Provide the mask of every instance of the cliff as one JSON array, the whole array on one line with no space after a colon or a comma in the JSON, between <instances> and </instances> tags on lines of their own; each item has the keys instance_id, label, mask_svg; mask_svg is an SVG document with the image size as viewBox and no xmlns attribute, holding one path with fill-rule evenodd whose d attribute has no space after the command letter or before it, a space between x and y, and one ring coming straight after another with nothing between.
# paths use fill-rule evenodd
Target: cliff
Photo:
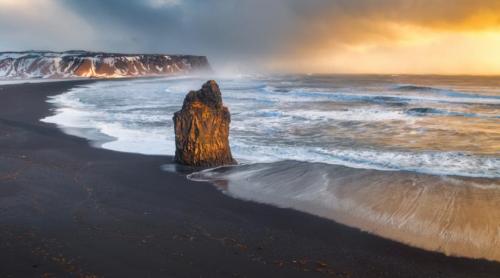
<instances>
[{"instance_id":1,"label":"cliff","mask_svg":"<svg viewBox=\"0 0 500 278\"><path fill-rule=\"evenodd\" d=\"M0 78L10 79L41 78L75 78L79 77L104 78L170 75L179 74L188 74L196 72L202 72L211 71L207 58L203 56L181 55L139 54L125 54L79 51L53 52L28 51L26 52L0 52Z\"/></svg>"},{"instance_id":2,"label":"cliff","mask_svg":"<svg viewBox=\"0 0 500 278\"><path fill-rule=\"evenodd\" d=\"M174 114L173 120L175 132L176 146L175 161L181 164L196 166L208 166L210 167L237 163L232 156L228 139L229 135L230 115L228 108L223 105L221 93L216 82L212 80L205 83L200 90L189 92L185 98L182 109Z\"/></svg>"}]
</instances>

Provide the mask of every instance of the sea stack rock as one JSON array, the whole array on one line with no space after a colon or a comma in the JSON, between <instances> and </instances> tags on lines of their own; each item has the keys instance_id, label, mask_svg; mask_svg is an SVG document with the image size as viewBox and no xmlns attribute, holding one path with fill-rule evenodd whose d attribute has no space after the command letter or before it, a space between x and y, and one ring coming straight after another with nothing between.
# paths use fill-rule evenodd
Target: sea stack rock
<instances>
[{"instance_id":1,"label":"sea stack rock","mask_svg":"<svg viewBox=\"0 0 500 278\"><path fill-rule=\"evenodd\" d=\"M228 139L229 135L230 115L228 108L223 105L221 93L218 85L215 81L211 80L205 83L200 90L189 92L184 100L182 109L174 114L173 119L174 123L176 147L175 161L184 165L209 167L234 164L236 163L232 156Z\"/></svg>"}]
</instances>

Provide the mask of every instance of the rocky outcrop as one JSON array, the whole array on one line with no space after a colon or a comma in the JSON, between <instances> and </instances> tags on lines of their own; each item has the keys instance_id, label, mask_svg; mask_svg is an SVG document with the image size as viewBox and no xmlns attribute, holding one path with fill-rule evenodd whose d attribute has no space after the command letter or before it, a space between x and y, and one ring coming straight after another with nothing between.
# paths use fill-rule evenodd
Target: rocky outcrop
<instances>
[{"instance_id":1,"label":"rocky outcrop","mask_svg":"<svg viewBox=\"0 0 500 278\"><path fill-rule=\"evenodd\" d=\"M185 98L182 109L174 114L173 118L175 131L176 146L175 161L181 164L196 166L208 166L210 167L237 163L232 156L228 139L229 135L230 115L228 108L223 105L221 93L218 84L212 80L205 83L200 90L189 92Z\"/></svg>"},{"instance_id":2,"label":"rocky outcrop","mask_svg":"<svg viewBox=\"0 0 500 278\"><path fill-rule=\"evenodd\" d=\"M54 52L26 51L28 52L0 52L0 78L12 79L37 78L75 78L79 77L100 78L134 77L139 76L157 76L179 74L186 74L203 71L211 71L210 66L206 57L202 56L182 55L147 54L126 54L95 52L79 51Z\"/></svg>"}]
</instances>

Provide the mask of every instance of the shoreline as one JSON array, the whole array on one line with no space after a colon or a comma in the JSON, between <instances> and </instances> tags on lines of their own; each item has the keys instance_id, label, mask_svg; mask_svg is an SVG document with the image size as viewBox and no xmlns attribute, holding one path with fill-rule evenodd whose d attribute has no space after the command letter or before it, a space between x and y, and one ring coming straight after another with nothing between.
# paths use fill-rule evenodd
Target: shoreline
<instances>
[{"instance_id":1,"label":"shoreline","mask_svg":"<svg viewBox=\"0 0 500 278\"><path fill-rule=\"evenodd\" d=\"M54 125L38 121L51 114L52 106L46 102L47 97L62 93L75 86L95 82L91 80L4 85L0 85L0 210L0 277L32 277L46 274L56 277L63 275L90 275L114 277L192 277L196 276L219 277L425 277L497 277L500 272L500 263L451 257L407 246L305 213L231 198L221 193L209 183L189 181L183 174L161 171L161 165L172 165L170 156L152 156L117 152L91 147L88 140L65 134Z\"/></svg>"}]
</instances>

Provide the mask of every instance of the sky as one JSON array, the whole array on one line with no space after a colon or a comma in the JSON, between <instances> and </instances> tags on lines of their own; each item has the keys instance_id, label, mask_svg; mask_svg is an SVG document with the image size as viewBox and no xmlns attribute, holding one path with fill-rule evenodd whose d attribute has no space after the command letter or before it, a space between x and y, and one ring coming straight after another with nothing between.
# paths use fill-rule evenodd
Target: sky
<instances>
[{"instance_id":1,"label":"sky","mask_svg":"<svg viewBox=\"0 0 500 278\"><path fill-rule=\"evenodd\" d=\"M500 75L500 0L127 0L0 0L0 51L37 49L62 51L72 49L135 53L158 53L206 55L216 70L237 72L254 71L267 71L313 73L450 74Z\"/></svg>"}]
</instances>

